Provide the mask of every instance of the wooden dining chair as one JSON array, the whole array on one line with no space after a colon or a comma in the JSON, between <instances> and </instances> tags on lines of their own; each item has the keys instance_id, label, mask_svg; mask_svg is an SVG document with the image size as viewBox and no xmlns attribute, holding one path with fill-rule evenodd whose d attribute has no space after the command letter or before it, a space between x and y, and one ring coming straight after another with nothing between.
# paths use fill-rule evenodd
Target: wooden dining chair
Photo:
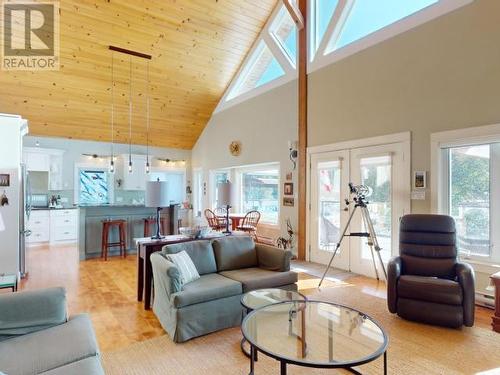
<instances>
[{"instance_id":1,"label":"wooden dining chair","mask_svg":"<svg viewBox=\"0 0 500 375\"><path fill-rule=\"evenodd\" d=\"M249 211L245 216L241 222L241 223L237 228L238 230L246 232L250 234L254 237L255 240L257 240L257 226L261 215L259 211L253 210L254 211Z\"/></svg>"},{"instance_id":2,"label":"wooden dining chair","mask_svg":"<svg viewBox=\"0 0 500 375\"><path fill-rule=\"evenodd\" d=\"M224 221L224 225L222 225L218 216L210 209L205 209L204 213L208 224L212 229L218 231L223 230L227 227L226 226Z\"/></svg>"}]
</instances>

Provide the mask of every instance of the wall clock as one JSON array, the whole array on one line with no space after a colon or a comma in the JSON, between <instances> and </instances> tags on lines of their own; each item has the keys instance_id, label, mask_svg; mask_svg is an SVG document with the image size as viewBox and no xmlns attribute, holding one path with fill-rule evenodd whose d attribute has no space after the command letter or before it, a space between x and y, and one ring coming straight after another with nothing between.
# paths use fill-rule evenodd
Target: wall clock
<instances>
[{"instance_id":1,"label":"wall clock","mask_svg":"<svg viewBox=\"0 0 500 375\"><path fill-rule=\"evenodd\" d=\"M230 143L229 148L231 155L235 156L239 156L241 153L241 142L237 141L234 141Z\"/></svg>"}]
</instances>

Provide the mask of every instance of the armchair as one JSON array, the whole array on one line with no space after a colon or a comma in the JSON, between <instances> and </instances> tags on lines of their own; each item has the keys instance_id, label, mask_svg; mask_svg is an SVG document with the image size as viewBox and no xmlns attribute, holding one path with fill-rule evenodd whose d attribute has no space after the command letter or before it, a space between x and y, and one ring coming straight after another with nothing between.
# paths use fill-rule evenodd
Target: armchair
<instances>
[{"instance_id":1,"label":"armchair","mask_svg":"<svg viewBox=\"0 0 500 375\"><path fill-rule=\"evenodd\" d=\"M388 295L388 308L391 313L396 313L403 318L430 324L457 328L463 325L471 327L474 323L475 294L474 281L474 273L470 265L459 262L457 258L456 235L455 223L453 217L442 215L413 214L404 216L400 223L400 256L391 259L388 265L388 277L387 281Z\"/></svg>"}]
</instances>

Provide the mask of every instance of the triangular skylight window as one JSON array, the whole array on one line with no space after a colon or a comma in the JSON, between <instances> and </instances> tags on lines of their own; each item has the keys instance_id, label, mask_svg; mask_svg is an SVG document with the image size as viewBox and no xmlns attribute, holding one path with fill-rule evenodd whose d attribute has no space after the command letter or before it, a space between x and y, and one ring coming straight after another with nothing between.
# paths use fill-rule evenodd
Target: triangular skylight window
<instances>
[{"instance_id":1,"label":"triangular skylight window","mask_svg":"<svg viewBox=\"0 0 500 375\"><path fill-rule=\"evenodd\" d=\"M314 28L311 43L312 41L313 53L315 53L318 49L320 44L325 34L331 19L338 4L338 0L316 0L313 5Z\"/></svg>"},{"instance_id":2,"label":"triangular skylight window","mask_svg":"<svg viewBox=\"0 0 500 375\"><path fill-rule=\"evenodd\" d=\"M236 97L285 75L285 71L280 64L264 41L260 41L258 45L239 77L235 85L229 93L226 100L230 100Z\"/></svg>"},{"instance_id":3,"label":"triangular skylight window","mask_svg":"<svg viewBox=\"0 0 500 375\"><path fill-rule=\"evenodd\" d=\"M346 8L345 11L349 13L344 24L341 27L340 33L334 33L325 51L325 55L350 44L385 27L398 21L440 1L438 0L419 0L405 1L383 0L355 0L351 9Z\"/></svg>"},{"instance_id":4,"label":"triangular skylight window","mask_svg":"<svg viewBox=\"0 0 500 375\"><path fill-rule=\"evenodd\" d=\"M297 49L297 32L295 24L292 18L289 13L283 5L277 16L271 25L270 32L271 34L285 52L285 53L294 67L296 63Z\"/></svg>"}]
</instances>

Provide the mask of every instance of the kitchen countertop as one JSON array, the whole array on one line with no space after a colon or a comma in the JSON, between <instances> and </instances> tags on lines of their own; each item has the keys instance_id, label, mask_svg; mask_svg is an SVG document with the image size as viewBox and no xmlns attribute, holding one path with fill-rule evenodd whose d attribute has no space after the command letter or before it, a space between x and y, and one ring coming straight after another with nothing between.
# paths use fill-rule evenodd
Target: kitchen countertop
<instances>
[{"instance_id":1,"label":"kitchen countertop","mask_svg":"<svg viewBox=\"0 0 500 375\"><path fill-rule=\"evenodd\" d=\"M122 208L120 207L129 208L127 207L135 208L133 207L141 208L145 208L145 204L104 204L100 205L96 204L80 204L82 205L78 205L78 207L83 208L108 208L106 207L113 208Z\"/></svg>"},{"instance_id":2,"label":"kitchen countertop","mask_svg":"<svg viewBox=\"0 0 500 375\"><path fill-rule=\"evenodd\" d=\"M32 211L37 211L44 210L48 211L57 210L62 210L75 209L79 208L76 206L65 206L57 208L43 207L34 207L33 206Z\"/></svg>"}]
</instances>

